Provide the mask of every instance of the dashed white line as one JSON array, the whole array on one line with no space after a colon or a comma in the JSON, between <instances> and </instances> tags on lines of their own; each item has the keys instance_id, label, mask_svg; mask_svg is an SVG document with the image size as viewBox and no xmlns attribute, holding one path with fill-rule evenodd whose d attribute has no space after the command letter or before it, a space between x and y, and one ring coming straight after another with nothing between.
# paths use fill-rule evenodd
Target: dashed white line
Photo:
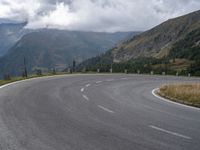
<instances>
[{"instance_id":1,"label":"dashed white line","mask_svg":"<svg viewBox=\"0 0 200 150\"><path fill-rule=\"evenodd\" d=\"M107 112L111 113L115 113L115 112L109 109L104 107L105 106L98 105L98 107Z\"/></svg>"},{"instance_id":2,"label":"dashed white line","mask_svg":"<svg viewBox=\"0 0 200 150\"><path fill-rule=\"evenodd\" d=\"M89 99L86 95L82 95L85 100L89 101Z\"/></svg>"},{"instance_id":3,"label":"dashed white line","mask_svg":"<svg viewBox=\"0 0 200 150\"><path fill-rule=\"evenodd\" d=\"M166 130L152 125L149 126L149 127L156 130L169 134L180 137L186 139L191 140L189 139L193 139L192 138L178 133L171 131Z\"/></svg>"},{"instance_id":4,"label":"dashed white line","mask_svg":"<svg viewBox=\"0 0 200 150\"><path fill-rule=\"evenodd\" d=\"M88 87L92 84L87 84L86 87Z\"/></svg>"},{"instance_id":5,"label":"dashed white line","mask_svg":"<svg viewBox=\"0 0 200 150\"><path fill-rule=\"evenodd\" d=\"M121 80L128 80L128 78L121 78Z\"/></svg>"},{"instance_id":6,"label":"dashed white line","mask_svg":"<svg viewBox=\"0 0 200 150\"><path fill-rule=\"evenodd\" d=\"M84 88L81 88L81 92L84 92Z\"/></svg>"},{"instance_id":7,"label":"dashed white line","mask_svg":"<svg viewBox=\"0 0 200 150\"><path fill-rule=\"evenodd\" d=\"M98 81L95 83L99 84L97 83L102 83L102 81Z\"/></svg>"},{"instance_id":8,"label":"dashed white line","mask_svg":"<svg viewBox=\"0 0 200 150\"><path fill-rule=\"evenodd\" d=\"M106 81L110 82L115 80L113 79L107 79Z\"/></svg>"}]
</instances>

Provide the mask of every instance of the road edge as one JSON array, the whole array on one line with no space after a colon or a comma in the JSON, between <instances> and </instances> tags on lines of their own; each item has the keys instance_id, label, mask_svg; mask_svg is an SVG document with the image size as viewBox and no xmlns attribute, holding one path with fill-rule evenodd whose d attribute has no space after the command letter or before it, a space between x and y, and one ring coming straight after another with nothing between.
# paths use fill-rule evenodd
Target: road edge
<instances>
[{"instance_id":1,"label":"road edge","mask_svg":"<svg viewBox=\"0 0 200 150\"><path fill-rule=\"evenodd\" d=\"M21 80L17 81L13 81L13 82L2 85L0 85L0 89L4 88L11 85L20 83L24 82L38 79L47 78L47 79L50 78L60 77L64 76L62 77L67 76L71 76L80 75L78 74L72 74L74 75L70 74L65 74L61 75L47 76L37 77L26 79Z\"/></svg>"},{"instance_id":2,"label":"road edge","mask_svg":"<svg viewBox=\"0 0 200 150\"><path fill-rule=\"evenodd\" d=\"M1 85L0 84L0 89L1 89L8 86L15 84L22 83L22 82L34 80L44 78L48 78L61 77L68 76L69 77L74 76L85 75L83 76L90 75L111 75L109 74L105 74L107 73L103 74L105 73L101 74L65 74L57 75L47 76L37 77L25 79L20 80L16 81L15 81Z\"/></svg>"},{"instance_id":3,"label":"road edge","mask_svg":"<svg viewBox=\"0 0 200 150\"><path fill-rule=\"evenodd\" d=\"M184 104L177 102L171 100L160 96L157 94L156 93L157 90L159 90L159 88L154 88L156 89L153 89L151 93L152 93L152 95L159 99L169 103L175 104L180 106L192 109L199 110L200 112L200 108L195 107Z\"/></svg>"}]
</instances>

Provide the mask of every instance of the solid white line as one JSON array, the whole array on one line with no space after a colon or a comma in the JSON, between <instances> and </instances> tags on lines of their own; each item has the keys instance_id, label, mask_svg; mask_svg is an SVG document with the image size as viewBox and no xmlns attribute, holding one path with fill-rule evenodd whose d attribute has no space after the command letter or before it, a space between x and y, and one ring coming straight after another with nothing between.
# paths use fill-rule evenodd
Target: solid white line
<instances>
[{"instance_id":1,"label":"solid white line","mask_svg":"<svg viewBox=\"0 0 200 150\"><path fill-rule=\"evenodd\" d=\"M152 94L157 98L169 103L175 104L181 106L192 109L199 110L200 110L200 108L194 107L187 105L182 104L177 102L172 101L168 99L161 97L155 93L158 89L159 91L159 88L154 89L152 90Z\"/></svg>"},{"instance_id":2,"label":"solid white line","mask_svg":"<svg viewBox=\"0 0 200 150\"><path fill-rule=\"evenodd\" d=\"M192 138L178 133L166 130L152 125L149 126L149 127L156 130L170 134L176 136L187 139L190 139L188 140L192 139Z\"/></svg>"},{"instance_id":3,"label":"solid white line","mask_svg":"<svg viewBox=\"0 0 200 150\"><path fill-rule=\"evenodd\" d=\"M99 84L97 83L102 83L102 81L98 81L95 83Z\"/></svg>"},{"instance_id":4,"label":"solid white line","mask_svg":"<svg viewBox=\"0 0 200 150\"><path fill-rule=\"evenodd\" d=\"M81 88L81 92L84 92L84 88Z\"/></svg>"},{"instance_id":5,"label":"solid white line","mask_svg":"<svg viewBox=\"0 0 200 150\"><path fill-rule=\"evenodd\" d=\"M1 89L8 86L20 83L24 83L23 82L35 80L44 78L45 79L53 78L58 77L65 77L78 76L78 74L76 75L64 75L66 74L63 75L49 76L38 77L26 79L18 81L13 81L15 82L8 83L4 85L0 86L0 90Z\"/></svg>"},{"instance_id":6,"label":"solid white line","mask_svg":"<svg viewBox=\"0 0 200 150\"><path fill-rule=\"evenodd\" d=\"M115 112L111 110L100 105L97 106L102 109L103 109L103 110L108 112L111 113L115 113Z\"/></svg>"},{"instance_id":7,"label":"solid white line","mask_svg":"<svg viewBox=\"0 0 200 150\"><path fill-rule=\"evenodd\" d=\"M5 84L5 85L0 86L0 90L1 89L8 86L20 83L27 81L34 80L38 78L33 78L31 79L27 79L19 81L17 81Z\"/></svg>"},{"instance_id":8,"label":"solid white line","mask_svg":"<svg viewBox=\"0 0 200 150\"><path fill-rule=\"evenodd\" d=\"M88 87L92 84L87 84L86 87Z\"/></svg>"},{"instance_id":9,"label":"solid white line","mask_svg":"<svg viewBox=\"0 0 200 150\"><path fill-rule=\"evenodd\" d=\"M0 86L0 89L10 85L12 84L7 84L5 85Z\"/></svg>"},{"instance_id":10,"label":"solid white line","mask_svg":"<svg viewBox=\"0 0 200 150\"><path fill-rule=\"evenodd\" d=\"M89 101L89 99L86 95L82 95L85 100Z\"/></svg>"}]
</instances>

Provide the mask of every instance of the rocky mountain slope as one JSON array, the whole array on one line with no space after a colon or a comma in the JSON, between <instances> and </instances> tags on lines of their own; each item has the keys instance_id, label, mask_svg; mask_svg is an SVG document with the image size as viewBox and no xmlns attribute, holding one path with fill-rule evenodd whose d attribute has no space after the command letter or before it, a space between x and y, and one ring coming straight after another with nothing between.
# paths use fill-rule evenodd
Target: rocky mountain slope
<instances>
[{"instance_id":1,"label":"rocky mountain slope","mask_svg":"<svg viewBox=\"0 0 200 150\"><path fill-rule=\"evenodd\" d=\"M184 38L189 33L200 28L200 11L196 11L187 15L172 19L169 20L157 26L150 30L143 33L120 45L112 51L112 53L114 58L114 62L118 62L126 60L129 60L133 58L143 57L147 57L162 58L168 55L170 50L175 43L180 40Z\"/></svg>"}]
</instances>

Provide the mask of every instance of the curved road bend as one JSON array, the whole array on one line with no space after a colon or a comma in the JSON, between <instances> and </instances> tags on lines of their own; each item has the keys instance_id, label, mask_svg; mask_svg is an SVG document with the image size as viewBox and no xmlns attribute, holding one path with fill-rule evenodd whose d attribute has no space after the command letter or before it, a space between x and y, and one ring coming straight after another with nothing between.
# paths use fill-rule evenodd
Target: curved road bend
<instances>
[{"instance_id":1,"label":"curved road bend","mask_svg":"<svg viewBox=\"0 0 200 150\"><path fill-rule=\"evenodd\" d=\"M0 89L0 149L3 150L189 150L200 150L200 110L187 107L161 100L153 96L151 92L154 89L165 83L178 82L200 82L199 78L191 78L160 76L128 75L77 75L73 76L63 76L47 78L40 78L10 85Z\"/></svg>"}]
</instances>

